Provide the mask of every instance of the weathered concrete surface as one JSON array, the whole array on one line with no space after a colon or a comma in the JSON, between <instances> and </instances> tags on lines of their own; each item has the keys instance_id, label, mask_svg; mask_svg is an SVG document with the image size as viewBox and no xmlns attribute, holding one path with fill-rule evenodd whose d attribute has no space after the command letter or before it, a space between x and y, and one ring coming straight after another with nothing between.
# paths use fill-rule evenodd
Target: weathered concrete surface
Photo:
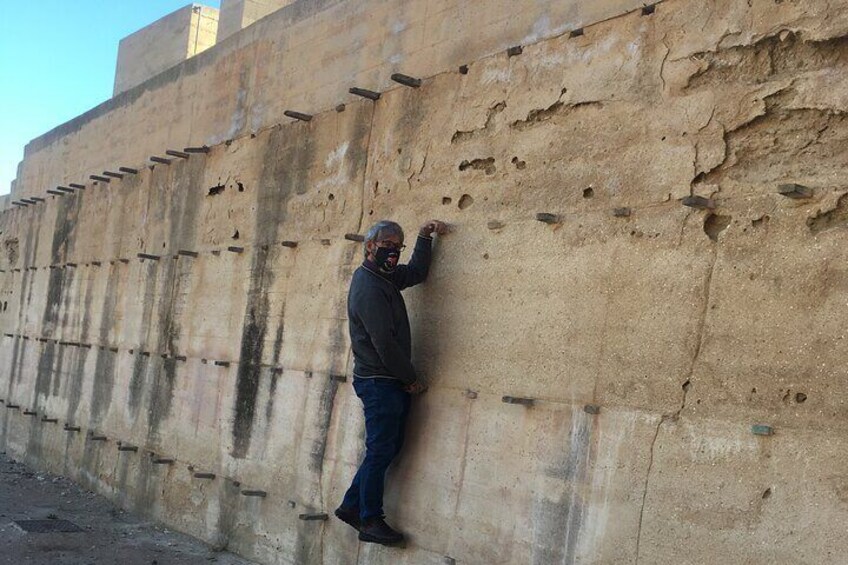
<instances>
[{"instance_id":1,"label":"weathered concrete surface","mask_svg":"<svg viewBox=\"0 0 848 565\"><path fill-rule=\"evenodd\" d=\"M154 563L189 565L250 565L254 563L207 546L193 539L148 522L118 508L101 496L83 489L66 478L34 471L0 453L0 542L3 548L0 558L2 565L17 565L28 563L39 565L71 565L117 563L129 565L150 565ZM30 520L66 520L79 528L77 532L57 533L24 532L14 522Z\"/></svg>"},{"instance_id":2,"label":"weathered concrete surface","mask_svg":"<svg viewBox=\"0 0 848 565\"><path fill-rule=\"evenodd\" d=\"M216 41L220 42L237 32L271 13L295 2L297 0L221 0L220 19Z\"/></svg>"},{"instance_id":3,"label":"weathered concrete surface","mask_svg":"<svg viewBox=\"0 0 848 565\"><path fill-rule=\"evenodd\" d=\"M87 180L89 175L123 166L138 167L168 149L215 144L290 120L282 115L288 109L315 114L356 98L347 92L352 85L382 91L398 85L389 79L393 71L426 77L448 71L514 45L530 43L640 8L641 0L509 2L486 0L470 4L461 0L426 2L354 0L298 0L266 17L205 52L104 103L29 143L15 189L15 198L41 194L54 186Z\"/></svg>"},{"instance_id":4,"label":"weathered concrete surface","mask_svg":"<svg viewBox=\"0 0 848 565\"><path fill-rule=\"evenodd\" d=\"M189 4L121 40L119 46L113 95L116 96L139 85L155 76L213 46L216 40L219 13L217 9L197 4Z\"/></svg>"},{"instance_id":5,"label":"weathered concrete surface","mask_svg":"<svg viewBox=\"0 0 848 565\"><path fill-rule=\"evenodd\" d=\"M275 125L118 181L0 215L3 312L0 360L0 443L34 465L57 470L155 519L264 563L440 563L446 556L467 563L840 563L846 553L844 362L846 302L845 237L848 219L843 172L848 153L843 84L848 46L848 4L668 0L647 16L636 12L524 48L518 57L501 53L426 79L420 89L398 88L303 122ZM456 228L438 243L431 279L408 293L416 360L432 389L416 402L405 456L391 474L387 512L412 538L405 550L359 545L352 530L337 521L302 521L299 513L333 512L362 455L362 410L351 388L344 299L350 274L361 258L361 246L343 238L386 216L411 229L427 217L441 217ZM22 412L25 407L83 428L71 435ZM776 194L784 182L812 188L811 198L795 200ZM716 207L701 211L680 204L689 195L710 197ZM179 460L173 471L152 466L147 451ZM536 399L530 408L502 403L504 395ZM187 466L217 475L212 481L193 478ZM753 424L772 425L772 436L752 435ZM559 215L554 225L535 220L539 212ZM141 448L138 453L117 451L118 440ZM267 498L244 497L243 489L267 491ZM85 432L108 435L109 442L91 442Z\"/></svg>"}]
</instances>

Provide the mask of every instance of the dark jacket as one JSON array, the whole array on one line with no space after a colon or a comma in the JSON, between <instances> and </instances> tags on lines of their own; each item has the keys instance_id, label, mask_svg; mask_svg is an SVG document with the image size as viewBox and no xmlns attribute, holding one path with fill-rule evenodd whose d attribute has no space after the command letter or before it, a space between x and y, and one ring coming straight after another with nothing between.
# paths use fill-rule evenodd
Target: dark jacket
<instances>
[{"instance_id":1,"label":"dark jacket","mask_svg":"<svg viewBox=\"0 0 848 565\"><path fill-rule=\"evenodd\" d=\"M431 239L419 236L416 241L414 252L408 264L398 265L392 274L381 274L375 266L366 262L354 272L348 296L348 310L349 328L354 359L354 374L359 377L386 377L395 378L409 385L418 379L411 361L411 335L406 305L399 291L424 281L428 274L431 258Z\"/></svg>"}]
</instances>

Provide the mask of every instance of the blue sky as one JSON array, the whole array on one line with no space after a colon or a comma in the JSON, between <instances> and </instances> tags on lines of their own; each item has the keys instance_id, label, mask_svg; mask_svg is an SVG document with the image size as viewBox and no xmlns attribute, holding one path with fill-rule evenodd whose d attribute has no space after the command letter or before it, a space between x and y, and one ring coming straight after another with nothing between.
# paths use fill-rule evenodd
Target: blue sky
<instances>
[{"instance_id":1,"label":"blue sky","mask_svg":"<svg viewBox=\"0 0 848 565\"><path fill-rule=\"evenodd\" d=\"M180 0L0 0L0 74L3 78L0 90L0 195L8 193L25 145L32 139L86 111L111 97L119 40L191 1ZM220 0L204 0L199 3L219 8Z\"/></svg>"}]
</instances>

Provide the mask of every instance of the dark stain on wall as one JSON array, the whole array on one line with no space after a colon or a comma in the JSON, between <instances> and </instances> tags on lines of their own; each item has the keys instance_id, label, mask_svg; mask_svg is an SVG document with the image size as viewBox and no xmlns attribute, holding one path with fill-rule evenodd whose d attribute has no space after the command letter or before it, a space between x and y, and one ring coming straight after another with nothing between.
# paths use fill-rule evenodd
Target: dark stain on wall
<instances>
[{"instance_id":1,"label":"dark stain on wall","mask_svg":"<svg viewBox=\"0 0 848 565\"><path fill-rule=\"evenodd\" d=\"M232 457L244 458L248 452L256 407L256 401L260 385L261 367L270 309L267 293L274 281L272 261L276 253L271 251L278 238L277 227L286 217L286 205L292 194L307 192L309 171L315 158L313 124L294 124L274 129L269 134L257 193L256 240L251 261L250 282L244 319L237 376ZM292 128L308 129L301 135L292 135Z\"/></svg>"}]
</instances>

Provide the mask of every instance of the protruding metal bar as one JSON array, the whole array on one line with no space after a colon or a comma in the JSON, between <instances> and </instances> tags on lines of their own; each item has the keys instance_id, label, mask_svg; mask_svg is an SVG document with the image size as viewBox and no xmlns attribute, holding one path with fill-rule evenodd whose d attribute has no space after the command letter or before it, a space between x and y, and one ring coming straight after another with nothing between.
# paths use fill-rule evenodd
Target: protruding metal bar
<instances>
[{"instance_id":1,"label":"protruding metal bar","mask_svg":"<svg viewBox=\"0 0 848 565\"><path fill-rule=\"evenodd\" d=\"M586 405L585 405L583 409L585 413L589 414L596 415L600 413L600 406L596 405L588 404Z\"/></svg>"},{"instance_id":2,"label":"protruding metal bar","mask_svg":"<svg viewBox=\"0 0 848 565\"><path fill-rule=\"evenodd\" d=\"M69 187L80 190L85 190L86 186L86 185L81 184L77 183L69 183Z\"/></svg>"},{"instance_id":3,"label":"protruding metal bar","mask_svg":"<svg viewBox=\"0 0 848 565\"><path fill-rule=\"evenodd\" d=\"M391 80L408 87L415 88L419 88L422 83L421 79L412 77L404 74L399 73L395 73L391 75Z\"/></svg>"},{"instance_id":4,"label":"protruding metal bar","mask_svg":"<svg viewBox=\"0 0 848 565\"><path fill-rule=\"evenodd\" d=\"M174 359L179 362L185 362L187 361L187 357L182 355L176 355L178 356L174 356Z\"/></svg>"},{"instance_id":5,"label":"protruding metal bar","mask_svg":"<svg viewBox=\"0 0 848 565\"><path fill-rule=\"evenodd\" d=\"M103 264L99 261L92 261L91 264L92 266L96 266L98 267L102 265Z\"/></svg>"},{"instance_id":6,"label":"protruding metal bar","mask_svg":"<svg viewBox=\"0 0 848 565\"><path fill-rule=\"evenodd\" d=\"M306 521L325 521L328 519L328 515L325 513L302 513L304 514L299 514L298 519Z\"/></svg>"},{"instance_id":7,"label":"protruding metal bar","mask_svg":"<svg viewBox=\"0 0 848 565\"><path fill-rule=\"evenodd\" d=\"M95 435L93 434L89 436L89 440L92 441L97 441L99 442L108 441L108 437L101 435Z\"/></svg>"},{"instance_id":8,"label":"protruding metal bar","mask_svg":"<svg viewBox=\"0 0 848 565\"><path fill-rule=\"evenodd\" d=\"M188 159L191 155L183 151L171 150L170 149L165 151L166 155L184 159Z\"/></svg>"},{"instance_id":9,"label":"protruding metal bar","mask_svg":"<svg viewBox=\"0 0 848 565\"><path fill-rule=\"evenodd\" d=\"M342 383L347 382L347 377L343 375L330 375L330 379L337 382L341 382Z\"/></svg>"},{"instance_id":10,"label":"protruding metal bar","mask_svg":"<svg viewBox=\"0 0 848 565\"><path fill-rule=\"evenodd\" d=\"M45 200L44 198L38 197L33 196L32 198L31 196L31 200L38 202L44 202Z\"/></svg>"},{"instance_id":11,"label":"protruding metal bar","mask_svg":"<svg viewBox=\"0 0 848 565\"><path fill-rule=\"evenodd\" d=\"M227 250L234 253L243 253L244 251L244 247L230 246L227 249Z\"/></svg>"},{"instance_id":12,"label":"protruding metal bar","mask_svg":"<svg viewBox=\"0 0 848 565\"><path fill-rule=\"evenodd\" d=\"M141 354L144 357L150 357L151 353L152 352L146 351L142 351Z\"/></svg>"},{"instance_id":13,"label":"protruding metal bar","mask_svg":"<svg viewBox=\"0 0 848 565\"><path fill-rule=\"evenodd\" d=\"M365 236L358 234L353 233L349 233L344 236L346 240L358 242L362 242L365 240Z\"/></svg>"},{"instance_id":14,"label":"protruding metal bar","mask_svg":"<svg viewBox=\"0 0 848 565\"><path fill-rule=\"evenodd\" d=\"M292 248L296 248L298 246L298 242L292 241L284 241L280 244L284 247Z\"/></svg>"},{"instance_id":15,"label":"protruding metal bar","mask_svg":"<svg viewBox=\"0 0 848 565\"><path fill-rule=\"evenodd\" d=\"M171 458L154 458L152 461L153 464L160 465L169 465L174 464L175 460Z\"/></svg>"},{"instance_id":16,"label":"protruding metal bar","mask_svg":"<svg viewBox=\"0 0 848 565\"><path fill-rule=\"evenodd\" d=\"M117 179L123 179L124 175L122 174L110 171L104 171L103 174L105 176Z\"/></svg>"},{"instance_id":17,"label":"protruding metal bar","mask_svg":"<svg viewBox=\"0 0 848 565\"><path fill-rule=\"evenodd\" d=\"M217 360L213 362L215 366L225 367L229 367L231 363L229 361Z\"/></svg>"},{"instance_id":18,"label":"protruding metal bar","mask_svg":"<svg viewBox=\"0 0 848 565\"><path fill-rule=\"evenodd\" d=\"M380 93L369 90L356 87L349 88L349 93L375 101L379 100L381 96Z\"/></svg>"},{"instance_id":19,"label":"protruding metal bar","mask_svg":"<svg viewBox=\"0 0 848 565\"><path fill-rule=\"evenodd\" d=\"M151 162L164 164L169 165L170 165L172 160L156 156L151 156L149 159Z\"/></svg>"},{"instance_id":20,"label":"protruding metal bar","mask_svg":"<svg viewBox=\"0 0 848 565\"><path fill-rule=\"evenodd\" d=\"M71 432L80 432L81 430L82 429L78 426L70 426L66 424L63 429L66 431Z\"/></svg>"},{"instance_id":21,"label":"protruding metal bar","mask_svg":"<svg viewBox=\"0 0 848 565\"><path fill-rule=\"evenodd\" d=\"M137 169L128 167L119 167L119 171L120 171L127 174L134 174L132 175L138 174L139 171Z\"/></svg>"},{"instance_id":22,"label":"protruding metal bar","mask_svg":"<svg viewBox=\"0 0 848 565\"><path fill-rule=\"evenodd\" d=\"M535 403L534 399L530 398L517 397L509 396L502 396L502 402L509 404L515 404L527 406L531 406Z\"/></svg>"},{"instance_id":23,"label":"protruding metal bar","mask_svg":"<svg viewBox=\"0 0 848 565\"><path fill-rule=\"evenodd\" d=\"M62 192L71 194L74 193L74 189L62 186L57 186L56 189L57 190Z\"/></svg>"},{"instance_id":24,"label":"protruding metal bar","mask_svg":"<svg viewBox=\"0 0 848 565\"><path fill-rule=\"evenodd\" d=\"M241 493L244 496L255 497L259 497L263 498L267 497L267 492L260 490L242 490Z\"/></svg>"},{"instance_id":25,"label":"protruding metal bar","mask_svg":"<svg viewBox=\"0 0 848 565\"><path fill-rule=\"evenodd\" d=\"M613 211L613 216L618 217L630 217L631 215L631 209L628 207L622 207L620 208L615 208Z\"/></svg>"},{"instance_id":26,"label":"protruding metal bar","mask_svg":"<svg viewBox=\"0 0 848 565\"><path fill-rule=\"evenodd\" d=\"M574 38L579 37L584 35L584 31L583 28L579 28L572 30L569 34L569 38Z\"/></svg>"},{"instance_id":27,"label":"protruding metal bar","mask_svg":"<svg viewBox=\"0 0 848 565\"><path fill-rule=\"evenodd\" d=\"M90 177L89 178L93 180L108 183L112 180L107 177L102 176L98 175L90 175Z\"/></svg>"},{"instance_id":28,"label":"protruding metal bar","mask_svg":"<svg viewBox=\"0 0 848 565\"><path fill-rule=\"evenodd\" d=\"M16 206L23 207L27 207L28 205L28 204L18 201L13 201L12 204Z\"/></svg>"},{"instance_id":29,"label":"protruding metal bar","mask_svg":"<svg viewBox=\"0 0 848 565\"><path fill-rule=\"evenodd\" d=\"M799 184L791 183L789 184L782 184L778 186L777 194L794 199L805 199L813 197L813 190L810 188Z\"/></svg>"},{"instance_id":30,"label":"protruding metal bar","mask_svg":"<svg viewBox=\"0 0 848 565\"><path fill-rule=\"evenodd\" d=\"M58 423L58 419L56 418L52 418L42 417L41 421L45 423Z\"/></svg>"},{"instance_id":31,"label":"protruding metal bar","mask_svg":"<svg viewBox=\"0 0 848 565\"><path fill-rule=\"evenodd\" d=\"M135 446L126 444L119 444L117 448L119 452L120 451L131 452L137 452L139 447Z\"/></svg>"},{"instance_id":32,"label":"protruding metal bar","mask_svg":"<svg viewBox=\"0 0 848 565\"><path fill-rule=\"evenodd\" d=\"M210 152L210 148L209 147L204 145L205 146L193 147L188 147L184 148L184 152L189 153L201 153L205 154Z\"/></svg>"},{"instance_id":33,"label":"protruding metal bar","mask_svg":"<svg viewBox=\"0 0 848 565\"><path fill-rule=\"evenodd\" d=\"M549 224L556 224L560 223L561 219L559 215L557 214L540 212L536 214L535 219L541 222Z\"/></svg>"},{"instance_id":34,"label":"protruding metal bar","mask_svg":"<svg viewBox=\"0 0 848 565\"><path fill-rule=\"evenodd\" d=\"M523 47L519 45L518 46L514 46L507 49L507 55L508 57L512 57L520 55L523 53Z\"/></svg>"},{"instance_id":35,"label":"protruding metal bar","mask_svg":"<svg viewBox=\"0 0 848 565\"><path fill-rule=\"evenodd\" d=\"M20 406L15 404L6 404L6 408L8 409L19 410L20 408Z\"/></svg>"},{"instance_id":36,"label":"protruding metal bar","mask_svg":"<svg viewBox=\"0 0 848 565\"><path fill-rule=\"evenodd\" d=\"M66 192L50 189L49 188L46 192L49 194L61 196L64 196Z\"/></svg>"},{"instance_id":37,"label":"protruding metal bar","mask_svg":"<svg viewBox=\"0 0 848 565\"><path fill-rule=\"evenodd\" d=\"M685 206L697 209L715 209L715 202L711 199L706 198L701 196L689 196L682 199L681 203Z\"/></svg>"},{"instance_id":38,"label":"protruding metal bar","mask_svg":"<svg viewBox=\"0 0 848 565\"><path fill-rule=\"evenodd\" d=\"M37 416L37 411L30 410L28 409L24 409L23 412L24 415L31 416Z\"/></svg>"},{"instance_id":39,"label":"protruding metal bar","mask_svg":"<svg viewBox=\"0 0 848 565\"><path fill-rule=\"evenodd\" d=\"M38 202L32 199L22 198L20 201L25 203L34 205Z\"/></svg>"},{"instance_id":40,"label":"protruding metal bar","mask_svg":"<svg viewBox=\"0 0 848 565\"><path fill-rule=\"evenodd\" d=\"M197 472L193 473L193 478L200 479L213 480L217 477L214 473L202 472Z\"/></svg>"},{"instance_id":41,"label":"protruding metal bar","mask_svg":"<svg viewBox=\"0 0 848 565\"><path fill-rule=\"evenodd\" d=\"M112 347L108 349L114 353L118 353L119 349L116 347Z\"/></svg>"},{"instance_id":42,"label":"protruding metal bar","mask_svg":"<svg viewBox=\"0 0 848 565\"><path fill-rule=\"evenodd\" d=\"M158 261L160 258L159 256L150 254L142 253L137 253L137 257L141 259L147 259L154 260Z\"/></svg>"},{"instance_id":43,"label":"protruding metal bar","mask_svg":"<svg viewBox=\"0 0 848 565\"><path fill-rule=\"evenodd\" d=\"M298 120L307 122L311 121L313 117L312 115L290 110L283 111L285 116Z\"/></svg>"},{"instance_id":44,"label":"protruding metal bar","mask_svg":"<svg viewBox=\"0 0 848 565\"><path fill-rule=\"evenodd\" d=\"M70 262L65 264L66 267L75 268L77 268L78 265L75 263L70 263Z\"/></svg>"},{"instance_id":45,"label":"protruding metal bar","mask_svg":"<svg viewBox=\"0 0 848 565\"><path fill-rule=\"evenodd\" d=\"M199 256L199 253L193 251L185 250L178 250L178 255L196 258Z\"/></svg>"}]
</instances>

